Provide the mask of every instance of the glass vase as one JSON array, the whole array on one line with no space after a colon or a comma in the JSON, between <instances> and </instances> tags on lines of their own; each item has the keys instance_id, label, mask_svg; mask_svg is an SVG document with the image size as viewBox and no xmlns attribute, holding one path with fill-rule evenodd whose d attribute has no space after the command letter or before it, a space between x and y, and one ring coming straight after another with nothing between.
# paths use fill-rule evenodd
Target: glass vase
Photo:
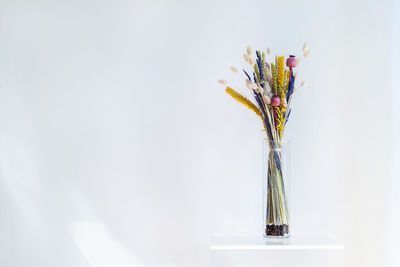
<instances>
[{"instance_id":1,"label":"glass vase","mask_svg":"<svg viewBox=\"0 0 400 267\"><path fill-rule=\"evenodd\" d=\"M264 236L270 238L285 238L290 236L289 226L290 220L289 211L289 190L290 186L289 167L290 143L284 141L278 142L265 141L264 149L265 153L264 160L264 180L263 184L264 190L264 221L265 229Z\"/></svg>"}]
</instances>

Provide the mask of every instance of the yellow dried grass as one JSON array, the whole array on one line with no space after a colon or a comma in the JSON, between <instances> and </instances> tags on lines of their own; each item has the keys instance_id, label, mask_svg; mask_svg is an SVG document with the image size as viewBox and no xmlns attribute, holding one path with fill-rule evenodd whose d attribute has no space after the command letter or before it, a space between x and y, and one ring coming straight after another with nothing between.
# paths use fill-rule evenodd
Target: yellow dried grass
<instances>
[{"instance_id":1,"label":"yellow dried grass","mask_svg":"<svg viewBox=\"0 0 400 267\"><path fill-rule=\"evenodd\" d=\"M262 114L258 107L255 105L248 99L244 96L239 93L233 89L229 87L226 87L225 91L237 101L245 106L254 112L263 119Z\"/></svg>"},{"instance_id":2,"label":"yellow dried grass","mask_svg":"<svg viewBox=\"0 0 400 267\"><path fill-rule=\"evenodd\" d=\"M283 56L279 56L278 58L277 56L277 63L276 61L277 66L278 82L278 86L280 90L282 90L284 83L284 79L285 74L284 67L284 58Z\"/></svg>"}]
</instances>

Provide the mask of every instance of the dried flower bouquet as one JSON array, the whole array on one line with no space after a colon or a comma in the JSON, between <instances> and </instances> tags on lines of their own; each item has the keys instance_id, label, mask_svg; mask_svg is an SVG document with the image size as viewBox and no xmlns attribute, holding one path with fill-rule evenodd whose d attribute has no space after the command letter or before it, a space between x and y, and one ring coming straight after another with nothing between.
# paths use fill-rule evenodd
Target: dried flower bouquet
<instances>
[{"instance_id":1,"label":"dried flower bouquet","mask_svg":"<svg viewBox=\"0 0 400 267\"><path fill-rule=\"evenodd\" d=\"M246 85L255 101L253 102L227 85L227 81L221 80L218 82L226 87L226 92L236 100L257 114L261 119L266 133L269 146L267 181L266 188L265 233L265 237L285 237L289 236L289 213L287 195L285 188L282 155L282 142L284 130L291 113L291 107L293 96L296 90L295 85L295 81L298 74L294 72L294 68L300 63L301 59L291 55L287 58L286 63L287 68L285 68L285 60L283 56L275 56L274 62L268 63L266 58L271 52L270 47L266 51L267 53L257 50L255 59L252 58L252 49L248 45L246 52L243 56L244 60L252 67L252 75L243 69ZM306 42L303 46L303 58L307 58L310 54L310 50ZM230 68L235 73L239 73L235 67ZM306 81L303 81L300 86L302 87L306 85Z\"/></svg>"}]
</instances>

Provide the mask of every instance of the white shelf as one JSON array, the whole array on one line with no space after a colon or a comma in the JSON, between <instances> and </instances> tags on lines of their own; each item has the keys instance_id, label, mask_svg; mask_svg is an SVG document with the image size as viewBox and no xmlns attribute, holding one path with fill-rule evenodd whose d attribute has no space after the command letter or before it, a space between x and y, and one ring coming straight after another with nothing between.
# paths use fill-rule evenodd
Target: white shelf
<instances>
[{"instance_id":1,"label":"white shelf","mask_svg":"<svg viewBox=\"0 0 400 267\"><path fill-rule=\"evenodd\" d=\"M340 250L344 249L344 245L335 238L329 233L312 234L302 233L293 233L290 238L273 239L255 235L242 235L238 234L234 235L214 235L210 247L211 250Z\"/></svg>"}]
</instances>

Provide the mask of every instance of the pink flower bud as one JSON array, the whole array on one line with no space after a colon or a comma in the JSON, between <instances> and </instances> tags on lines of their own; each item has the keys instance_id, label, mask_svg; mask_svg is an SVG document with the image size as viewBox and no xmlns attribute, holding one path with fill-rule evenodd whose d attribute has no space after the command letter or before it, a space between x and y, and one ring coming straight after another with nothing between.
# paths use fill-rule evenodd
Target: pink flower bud
<instances>
[{"instance_id":1,"label":"pink flower bud","mask_svg":"<svg viewBox=\"0 0 400 267\"><path fill-rule=\"evenodd\" d=\"M297 61L294 55L289 55L291 56L287 59L286 64L288 67L293 68L291 67L296 67L297 63Z\"/></svg>"},{"instance_id":2,"label":"pink flower bud","mask_svg":"<svg viewBox=\"0 0 400 267\"><path fill-rule=\"evenodd\" d=\"M275 95L275 96L272 97L270 102L271 106L274 106L275 107L279 106L281 102L280 97Z\"/></svg>"}]
</instances>

